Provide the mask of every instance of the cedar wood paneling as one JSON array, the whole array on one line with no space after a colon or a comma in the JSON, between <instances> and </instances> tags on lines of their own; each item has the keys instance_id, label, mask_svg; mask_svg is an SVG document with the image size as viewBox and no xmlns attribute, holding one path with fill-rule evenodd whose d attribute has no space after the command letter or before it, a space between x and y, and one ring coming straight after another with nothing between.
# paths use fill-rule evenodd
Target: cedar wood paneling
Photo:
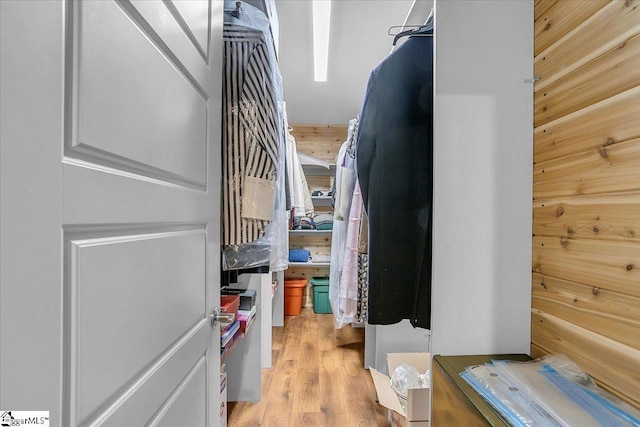
<instances>
[{"instance_id":1,"label":"cedar wood paneling","mask_svg":"<svg viewBox=\"0 0 640 427\"><path fill-rule=\"evenodd\" d=\"M334 164L340 147L347 137L347 125L307 125L297 124L292 125L293 129L291 133L295 138L298 151L321 159Z\"/></svg>"},{"instance_id":2,"label":"cedar wood paneling","mask_svg":"<svg viewBox=\"0 0 640 427\"><path fill-rule=\"evenodd\" d=\"M564 353L597 380L600 385L640 408L640 0L574 1L536 0L535 5L535 75L541 78L535 85L534 174L532 287L532 356L537 357L549 353Z\"/></svg>"},{"instance_id":3,"label":"cedar wood paneling","mask_svg":"<svg viewBox=\"0 0 640 427\"><path fill-rule=\"evenodd\" d=\"M293 124L291 133L296 140L297 151L313 156L334 164L340 147L347 138L348 125ZM309 250L313 256L330 256L331 242L331 236L319 235L290 236L289 248L303 248ZM310 279L316 276L329 276L329 267L321 267L305 266L301 267L291 266L285 273L286 278L303 278ZM332 186L333 176L314 176L306 173L307 183L311 190L329 191ZM331 211L332 207L322 207L316 206L316 212Z\"/></svg>"}]
</instances>

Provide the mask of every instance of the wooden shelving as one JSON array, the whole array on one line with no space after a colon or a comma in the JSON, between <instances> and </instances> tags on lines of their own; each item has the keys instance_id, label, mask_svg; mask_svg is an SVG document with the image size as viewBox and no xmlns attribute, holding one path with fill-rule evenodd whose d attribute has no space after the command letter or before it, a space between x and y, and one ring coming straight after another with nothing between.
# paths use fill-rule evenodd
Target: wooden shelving
<instances>
[{"instance_id":1,"label":"wooden shelving","mask_svg":"<svg viewBox=\"0 0 640 427\"><path fill-rule=\"evenodd\" d=\"M314 268L319 267L328 267L330 266L330 262L290 262L289 265L291 267L299 267L297 268L304 267Z\"/></svg>"},{"instance_id":2,"label":"wooden shelving","mask_svg":"<svg viewBox=\"0 0 640 427\"><path fill-rule=\"evenodd\" d=\"M321 192L322 195L310 196L316 213L333 212L332 197L327 195L332 189L337 168L335 163L338 152L341 146L346 139L348 130L346 125L299 125L293 124L293 134L296 139L297 149L310 193ZM289 236L289 249L304 249L309 250L312 260L321 259L327 262L290 262L284 277L291 278L299 278L328 277L330 273L330 256L333 230L290 230ZM308 306L312 305L313 290L308 286L305 290L304 305Z\"/></svg>"}]
</instances>

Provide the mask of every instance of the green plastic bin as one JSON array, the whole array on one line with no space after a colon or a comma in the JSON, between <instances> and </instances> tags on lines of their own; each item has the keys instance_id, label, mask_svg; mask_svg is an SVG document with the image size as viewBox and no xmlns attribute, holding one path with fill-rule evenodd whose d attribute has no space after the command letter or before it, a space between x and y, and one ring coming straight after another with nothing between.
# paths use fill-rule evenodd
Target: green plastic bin
<instances>
[{"instance_id":1,"label":"green plastic bin","mask_svg":"<svg viewBox=\"0 0 640 427\"><path fill-rule=\"evenodd\" d=\"M331 314L332 312L329 300L329 278L323 277L315 277L310 280L310 282L313 287L313 303L314 313L319 314Z\"/></svg>"}]
</instances>

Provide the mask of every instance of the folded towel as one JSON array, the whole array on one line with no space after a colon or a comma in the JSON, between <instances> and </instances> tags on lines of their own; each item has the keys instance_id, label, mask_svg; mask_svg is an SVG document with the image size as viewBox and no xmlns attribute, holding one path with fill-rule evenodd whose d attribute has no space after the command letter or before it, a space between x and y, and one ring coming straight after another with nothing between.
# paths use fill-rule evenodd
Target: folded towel
<instances>
[{"instance_id":1,"label":"folded towel","mask_svg":"<svg viewBox=\"0 0 640 427\"><path fill-rule=\"evenodd\" d=\"M289 252L289 261L292 262L309 262L310 258L310 251L309 251L305 249L290 249Z\"/></svg>"},{"instance_id":2,"label":"folded towel","mask_svg":"<svg viewBox=\"0 0 640 427\"><path fill-rule=\"evenodd\" d=\"M333 221L333 214L330 212L323 212L325 213L320 213L316 215L313 217L313 221L316 225L328 223L332 223Z\"/></svg>"},{"instance_id":3,"label":"folded towel","mask_svg":"<svg viewBox=\"0 0 640 427\"><path fill-rule=\"evenodd\" d=\"M311 261L316 263L325 262L330 262L330 255L324 254L316 254Z\"/></svg>"},{"instance_id":4,"label":"folded towel","mask_svg":"<svg viewBox=\"0 0 640 427\"><path fill-rule=\"evenodd\" d=\"M333 228L333 222L328 222L330 223L326 223L316 224L316 229L319 230L332 230Z\"/></svg>"}]
</instances>

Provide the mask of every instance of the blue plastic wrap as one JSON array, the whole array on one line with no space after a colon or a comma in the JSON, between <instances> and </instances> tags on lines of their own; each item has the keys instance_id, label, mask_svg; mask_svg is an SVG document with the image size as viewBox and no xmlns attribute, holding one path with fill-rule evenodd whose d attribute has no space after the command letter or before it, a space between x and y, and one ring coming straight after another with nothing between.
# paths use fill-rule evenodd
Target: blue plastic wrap
<instances>
[{"instance_id":1,"label":"blue plastic wrap","mask_svg":"<svg viewBox=\"0 0 640 427\"><path fill-rule=\"evenodd\" d=\"M534 402L528 395L518 388L509 379L498 373L491 364L467 367L461 376L510 423L515 426L522 427L534 426L563 427L563 423L550 414L542 407Z\"/></svg>"},{"instance_id":2,"label":"blue plastic wrap","mask_svg":"<svg viewBox=\"0 0 640 427\"><path fill-rule=\"evenodd\" d=\"M640 427L640 411L634 408L597 386L593 380L574 363L562 355L550 355L530 362L518 362L503 360L494 360L491 364L467 367L461 375L472 387L512 425L520 427L532 427L536 426L551 427L596 427L600 426L613 427Z\"/></svg>"}]
</instances>

